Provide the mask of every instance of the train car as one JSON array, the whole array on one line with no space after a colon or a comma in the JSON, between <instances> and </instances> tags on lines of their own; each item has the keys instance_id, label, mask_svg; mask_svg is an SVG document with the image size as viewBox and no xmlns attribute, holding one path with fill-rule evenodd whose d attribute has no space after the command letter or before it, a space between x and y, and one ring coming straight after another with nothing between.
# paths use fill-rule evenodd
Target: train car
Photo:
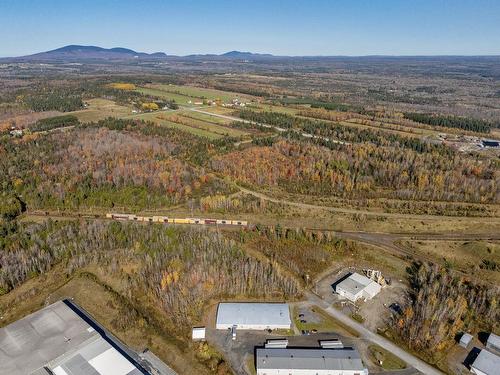
<instances>
[{"instance_id":1,"label":"train car","mask_svg":"<svg viewBox=\"0 0 500 375\"><path fill-rule=\"evenodd\" d=\"M109 213L107 213L106 216L107 219L113 219L113 214Z\"/></svg>"},{"instance_id":2,"label":"train car","mask_svg":"<svg viewBox=\"0 0 500 375\"><path fill-rule=\"evenodd\" d=\"M145 221L145 217L141 216L135 216L135 218L130 219L133 220L141 222ZM133 216L132 214L131 216Z\"/></svg>"},{"instance_id":3,"label":"train car","mask_svg":"<svg viewBox=\"0 0 500 375\"><path fill-rule=\"evenodd\" d=\"M185 219L179 218L172 219L174 220L172 221L176 224L192 224L192 221L189 219L185 218Z\"/></svg>"},{"instance_id":4,"label":"train car","mask_svg":"<svg viewBox=\"0 0 500 375\"><path fill-rule=\"evenodd\" d=\"M194 224L203 224L204 222L204 220L203 219L195 218L188 218L188 220L189 220Z\"/></svg>"},{"instance_id":5,"label":"train car","mask_svg":"<svg viewBox=\"0 0 500 375\"><path fill-rule=\"evenodd\" d=\"M231 223L233 225L243 226L247 226L247 221L236 220L232 220Z\"/></svg>"},{"instance_id":6,"label":"train car","mask_svg":"<svg viewBox=\"0 0 500 375\"><path fill-rule=\"evenodd\" d=\"M144 221L147 222L151 223L154 222L154 217L144 217Z\"/></svg>"},{"instance_id":7,"label":"train car","mask_svg":"<svg viewBox=\"0 0 500 375\"><path fill-rule=\"evenodd\" d=\"M116 220L128 220L131 215L125 214L111 214L112 218Z\"/></svg>"},{"instance_id":8,"label":"train car","mask_svg":"<svg viewBox=\"0 0 500 375\"><path fill-rule=\"evenodd\" d=\"M221 219L217 219L216 222L217 224L224 225L229 225L231 224L231 220Z\"/></svg>"},{"instance_id":9,"label":"train car","mask_svg":"<svg viewBox=\"0 0 500 375\"><path fill-rule=\"evenodd\" d=\"M204 223L207 225L213 225L217 224L217 220L215 219L204 219Z\"/></svg>"},{"instance_id":10,"label":"train car","mask_svg":"<svg viewBox=\"0 0 500 375\"><path fill-rule=\"evenodd\" d=\"M158 218L158 222L163 223L168 223L172 221L172 220L171 218L169 222L169 218L164 216L159 216Z\"/></svg>"},{"instance_id":11,"label":"train car","mask_svg":"<svg viewBox=\"0 0 500 375\"><path fill-rule=\"evenodd\" d=\"M160 216L154 216L152 217L153 221L154 222L162 222L162 217Z\"/></svg>"}]
</instances>

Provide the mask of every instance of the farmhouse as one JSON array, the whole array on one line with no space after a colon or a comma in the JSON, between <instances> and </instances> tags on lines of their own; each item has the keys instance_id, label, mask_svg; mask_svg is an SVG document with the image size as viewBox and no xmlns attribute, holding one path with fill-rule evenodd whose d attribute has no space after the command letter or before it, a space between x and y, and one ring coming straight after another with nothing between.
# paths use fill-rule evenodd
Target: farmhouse
<instances>
[{"instance_id":1,"label":"farmhouse","mask_svg":"<svg viewBox=\"0 0 500 375\"><path fill-rule=\"evenodd\" d=\"M376 282L364 276L357 273L352 273L346 278L338 283L335 287L335 291L340 295L344 297L353 302L355 302L361 298L365 300L371 299L380 292L381 286Z\"/></svg>"},{"instance_id":2,"label":"farmhouse","mask_svg":"<svg viewBox=\"0 0 500 375\"><path fill-rule=\"evenodd\" d=\"M500 357L484 349L479 352L479 354L472 364L470 370L473 374L480 375L494 375L498 374L498 370L500 369Z\"/></svg>"},{"instance_id":3,"label":"farmhouse","mask_svg":"<svg viewBox=\"0 0 500 375\"><path fill-rule=\"evenodd\" d=\"M284 303L220 303L218 307L216 325L216 329L229 329L234 327L238 329L249 330L282 329L291 329L291 322L288 304Z\"/></svg>"},{"instance_id":4,"label":"farmhouse","mask_svg":"<svg viewBox=\"0 0 500 375\"><path fill-rule=\"evenodd\" d=\"M256 348L256 363L257 375L364 375L368 374L368 370L363 364L358 351L352 348L333 349L317 348Z\"/></svg>"},{"instance_id":5,"label":"farmhouse","mask_svg":"<svg viewBox=\"0 0 500 375\"><path fill-rule=\"evenodd\" d=\"M0 374L19 375L47 375L51 374L60 375L76 374L111 375L139 375L148 373L143 369L89 317L70 301L59 301L5 327L0 330Z\"/></svg>"}]
</instances>

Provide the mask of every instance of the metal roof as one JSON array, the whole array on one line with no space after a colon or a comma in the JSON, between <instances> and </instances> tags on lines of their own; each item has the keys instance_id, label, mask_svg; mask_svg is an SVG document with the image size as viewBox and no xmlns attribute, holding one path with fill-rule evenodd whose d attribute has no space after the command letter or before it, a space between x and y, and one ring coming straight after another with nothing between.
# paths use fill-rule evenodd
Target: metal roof
<instances>
[{"instance_id":1,"label":"metal roof","mask_svg":"<svg viewBox=\"0 0 500 375\"><path fill-rule=\"evenodd\" d=\"M493 333L490 333L487 340L487 345L490 345L496 348L500 348L500 336L497 335Z\"/></svg>"},{"instance_id":2,"label":"metal roof","mask_svg":"<svg viewBox=\"0 0 500 375\"><path fill-rule=\"evenodd\" d=\"M48 373L43 367L51 369L56 375L106 375L110 374L125 375L131 375L142 374L135 366L124 357L106 341L102 338L100 334L61 300L5 327L0 329L0 375L23 375ZM110 372L105 363L109 361L117 364L119 372Z\"/></svg>"},{"instance_id":3,"label":"metal roof","mask_svg":"<svg viewBox=\"0 0 500 375\"><path fill-rule=\"evenodd\" d=\"M291 326L290 314L288 304L284 303L219 303L217 314L217 325L262 325L266 326L285 325Z\"/></svg>"},{"instance_id":4,"label":"metal roof","mask_svg":"<svg viewBox=\"0 0 500 375\"><path fill-rule=\"evenodd\" d=\"M357 273L353 273L336 285L336 288L340 288L349 293L353 295L356 295L372 283L376 282L364 276Z\"/></svg>"},{"instance_id":5,"label":"metal roof","mask_svg":"<svg viewBox=\"0 0 500 375\"><path fill-rule=\"evenodd\" d=\"M476 369L487 375L494 375L498 374L498 369L500 369L500 357L484 349L479 352L479 354L473 363L471 367Z\"/></svg>"},{"instance_id":6,"label":"metal roof","mask_svg":"<svg viewBox=\"0 0 500 375\"><path fill-rule=\"evenodd\" d=\"M285 369L308 370L348 370L363 371L365 367L362 362L358 351L352 348L334 349L306 348L288 348L284 349L272 348L258 348L256 351L256 363L257 369Z\"/></svg>"}]
</instances>

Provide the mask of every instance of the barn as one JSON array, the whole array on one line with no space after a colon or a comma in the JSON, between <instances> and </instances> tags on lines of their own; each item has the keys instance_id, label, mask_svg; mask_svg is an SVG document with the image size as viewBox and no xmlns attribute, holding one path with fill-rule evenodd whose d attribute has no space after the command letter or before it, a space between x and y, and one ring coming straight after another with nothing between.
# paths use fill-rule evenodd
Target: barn
<instances>
[{"instance_id":1,"label":"barn","mask_svg":"<svg viewBox=\"0 0 500 375\"><path fill-rule=\"evenodd\" d=\"M353 302L355 302L360 299L368 300L372 298L376 295L381 291L381 286L376 282L364 276L357 273L352 273L347 277L342 280L335 285L335 290L340 296L344 297Z\"/></svg>"},{"instance_id":2,"label":"barn","mask_svg":"<svg viewBox=\"0 0 500 375\"><path fill-rule=\"evenodd\" d=\"M229 329L233 327L244 330L288 329L291 329L291 319L288 304L284 303L219 303L217 312L216 329Z\"/></svg>"}]
</instances>

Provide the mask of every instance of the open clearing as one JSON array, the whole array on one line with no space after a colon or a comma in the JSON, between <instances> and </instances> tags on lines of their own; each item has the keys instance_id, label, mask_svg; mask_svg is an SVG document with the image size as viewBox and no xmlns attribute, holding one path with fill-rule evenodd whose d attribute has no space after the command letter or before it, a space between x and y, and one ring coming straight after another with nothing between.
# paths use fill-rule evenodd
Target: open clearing
<instances>
[{"instance_id":1,"label":"open clearing","mask_svg":"<svg viewBox=\"0 0 500 375\"><path fill-rule=\"evenodd\" d=\"M201 137L205 137L211 139L217 139L223 137L223 134L218 134L208 130L175 122L168 120L168 112L159 111L159 112L146 113L132 116L130 118L134 119L138 119L153 122L159 125L165 126L182 130Z\"/></svg>"},{"instance_id":2,"label":"open clearing","mask_svg":"<svg viewBox=\"0 0 500 375\"><path fill-rule=\"evenodd\" d=\"M131 108L117 104L113 101L106 99L97 98L99 99L92 99L85 101L89 106L85 109L77 111L70 112L66 113L77 117L82 123L97 121L104 119L108 117L112 117L121 118L131 114L132 110Z\"/></svg>"},{"instance_id":3,"label":"open clearing","mask_svg":"<svg viewBox=\"0 0 500 375\"><path fill-rule=\"evenodd\" d=\"M436 259L437 261L442 262L449 267L467 270L469 274L478 276L486 281L500 283L500 241L442 241L421 240L417 241L401 241L401 244L418 253L427 255Z\"/></svg>"}]
</instances>

